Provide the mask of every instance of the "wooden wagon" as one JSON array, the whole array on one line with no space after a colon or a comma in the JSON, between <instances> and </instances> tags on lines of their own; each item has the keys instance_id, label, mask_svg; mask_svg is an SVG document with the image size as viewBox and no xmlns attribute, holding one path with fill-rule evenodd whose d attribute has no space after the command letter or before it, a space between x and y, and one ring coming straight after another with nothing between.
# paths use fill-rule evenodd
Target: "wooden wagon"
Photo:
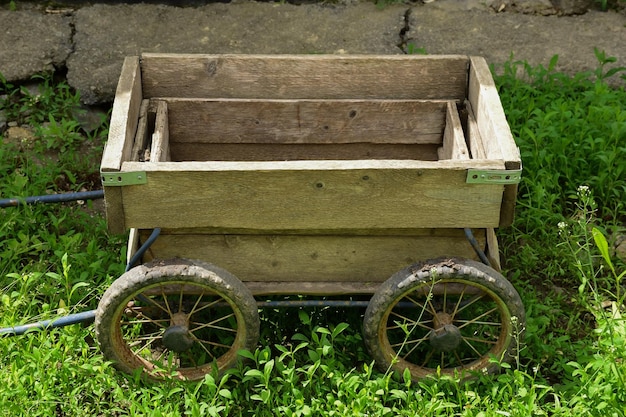
<instances>
[{"instance_id":1,"label":"wooden wagon","mask_svg":"<svg viewBox=\"0 0 626 417\"><path fill-rule=\"evenodd\" d=\"M220 372L236 363L239 349L255 349L259 333L259 316L255 296L283 294L318 295L373 295L365 314L364 337L370 352L381 368L409 369L415 379L440 370L444 373L491 370L514 353L525 312L515 288L498 273L499 260L494 228L511 224L522 165L487 64L482 58L465 56L193 55L148 54L125 59L115 99L109 136L101 167L109 229L116 234L130 229L129 258L158 230L160 235L141 255L142 264L120 277L105 294L97 310L96 330L103 353L127 373L140 368L155 379L173 373L182 379L199 379L216 367Z\"/></svg>"}]
</instances>

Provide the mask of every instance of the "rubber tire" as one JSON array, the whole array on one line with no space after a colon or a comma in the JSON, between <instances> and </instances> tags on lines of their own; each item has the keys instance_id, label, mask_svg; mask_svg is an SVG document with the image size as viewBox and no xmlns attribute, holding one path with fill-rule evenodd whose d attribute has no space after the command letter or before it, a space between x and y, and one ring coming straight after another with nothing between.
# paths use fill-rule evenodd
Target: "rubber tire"
<instances>
[{"instance_id":1,"label":"rubber tire","mask_svg":"<svg viewBox=\"0 0 626 417\"><path fill-rule=\"evenodd\" d=\"M207 288L228 303L235 315L237 323L236 335L233 344L227 352L212 361L195 368L180 368L174 377L184 380L199 380L216 368L219 374L234 365L239 361L238 351L242 349L255 350L258 341L260 324L257 305L248 288L238 279L226 271L215 266L201 261L181 259L174 259L165 261L157 261L136 267L125 273L114 282L103 295L96 312L95 325L96 336L102 352L106 359L111 360L117 369L126 373L133 374L140 368L149 379L158 380L171 377L154 370L150 361L139 357L132 352L122 334L120 323L124 310L130 300L151 286L176 282L186 282Z\"/></svg>"},{"instance_id":2,"label":"rubber tire","mask_svg":"<svg viewBox=\"0 0 626 417\"><path fill-rule=\"evenodd\" d=\"M416 381L433 375L440 374L470 378L474 372L490 373L499 370L499 364L491 360L490 355L485 355L468 366L438 369L421 366L399 358L388 340L387 331L387 319L394 306L406 295L420 286L431 285L434 276L437 282L446 283L460 282L478 287L489 293L494 301L503 309L505 315L511 318L510 323L506 323L512 331L500 336L504 338L500 351L491 352L503 362L509 362L517 356L518 342L522 340L525 323L525 311L520 296L510 282L495 270L481 263L466 259L450 258L441 258L412 265L398 272L381 285L370 301L365 313L363 327L364 341L378 368L384 372L391 369L401 374L408 368L411 374L411 379Z\"/></svg>"}]
</instances>

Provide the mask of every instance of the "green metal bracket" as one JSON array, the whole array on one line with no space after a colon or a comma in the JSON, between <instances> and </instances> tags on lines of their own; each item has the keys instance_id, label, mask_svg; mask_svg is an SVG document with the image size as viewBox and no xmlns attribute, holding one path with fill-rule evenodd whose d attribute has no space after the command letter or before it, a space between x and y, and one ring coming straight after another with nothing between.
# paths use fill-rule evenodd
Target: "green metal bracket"
<instances>
[{"instance_id":1,"label":"green metal bracket","mask_svg":"<svg viewBox=\"0 0 626 417\"><path fill-rule=\"evenodd\" d=\"M136 185L147 184L147 177L146 172L101 172L101 178L103 186L119 186Z\"/></svg>"},{"instance_id":2,"label":"green metal bracket","mask_svg":"<svg viewBox=\"0 0 626 417\"><path fill-rule=\"evenodd\" d=\"M469 169L467 175L466 183L471 184L501 184L505 185L512 184L516 184L520 183L521 179L522 170L489 170Z\"/></svg>"}]
</instances>

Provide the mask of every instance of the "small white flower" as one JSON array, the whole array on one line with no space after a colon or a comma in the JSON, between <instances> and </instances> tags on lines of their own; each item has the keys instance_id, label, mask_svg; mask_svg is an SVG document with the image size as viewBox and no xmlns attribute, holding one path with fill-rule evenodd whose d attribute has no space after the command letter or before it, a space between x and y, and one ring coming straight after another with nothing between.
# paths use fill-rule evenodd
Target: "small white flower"
<instances>
[{"instance_id":1,"label":"small white flower","mask_svg":"<svg viewBox=\"0 0 626 417\"><path fill-rule=\"evenodd\" d=\"M567 228L567 223L562 221L558 223L557 226L559 230L563 230Z\"/></svg>"},{"instance_id":2,"label":"small white flower","mask_svg":"<svg viewBox=\"0 0 626 417\"><path fill-rule=\"evenodd\" d=\"M588 195L590 191L589 187L585 185L580 185L577 190L579 194L583 195Z\"/></svg>"}]
</instances>

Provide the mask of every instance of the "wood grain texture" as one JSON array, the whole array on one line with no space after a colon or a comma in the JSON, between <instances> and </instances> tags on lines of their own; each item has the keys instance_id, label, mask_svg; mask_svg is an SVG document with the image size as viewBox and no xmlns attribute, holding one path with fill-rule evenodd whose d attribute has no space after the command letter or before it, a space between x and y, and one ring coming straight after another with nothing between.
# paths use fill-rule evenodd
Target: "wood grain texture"
<instances>
[{"instance_id":1,"label":"wood grain texture","mask_svg":"<svg viewBox=\"0 0 626 417\"><path fill-rule=\"evenodd\" d=\"M496 87L485 59L471 56L470 61L468 98L476 118L477 123L484 141L489 159L502 159L506 162L508 169L517 169L521 166L521 159L518 147L515 142L506 119ZM514 168L516 164L520 166Z\"/></svg>"},{"instance_id":2,"label":"wood grain texture","mask_svg":"<svg viewBox=\"0 0 626 417\"><path fill-rule=\"evenodd\" d=\"M154 122L149 120L154 118L154 114L149 114L149 108L150 100L144 99L141 104L138 119L138 123L130 160L135 161L141 161L145 160L145 151L149 142L148 138L150 135L151 125L152 127Z\"/></svg>"},{"instance_id":3,"label":"wood grain texture","mask_svg":"<svg viewBox=\"0 0 626 417\"><path fill-rule=\"evenodd\" d=\"M117 88L110 120L108 140L104 150L101 165L101 172L119 171L123 162L130 160L142 100L141 75L138 57L127 57L124 62ZM122 196L122 190L118 187L105 187L105 205L108 229L110 233L123 233L127 227L124 223L124 210Z\"/></svg>"},{"instance_id":4,"label":"wood grain texture","mask_svg":"<svg viewBox=\"0 0 626 417\"><path fill-rule=\"evenodd\" d=\"M158 101L156 105L156 115L154 132L152 135L152 139L150 155L150 162L162 162L171 160L170 155L169 123L168 116L168 104L164 101Z\"/></svg>"},{"instance_id":5,"label":"wood grain texture","mask_svg":"<svg viewBox=\"0 0 626 417\"><path fill-rule=\"evenodd\" d=\"M443 135L443 145L439 151L439 160L454 159L461 160L470 158L469 151L467 147L463 130L456 105L452 102L447 102L446 123Z\"/></svg>"},{"instance_id":6,"label":"wood grain texture","mask_svg":"<svg viewBox=\"0 0 626 417\"><path fill-rule=\"evenodd\" d=\"M138 57L128 57L124 60L112 110L107 143L104 150L101 165L101 171L119 171L123 161L129 161L138 121L142 99L141 74Z\"/></svg>"},{"instance_id":7,"label":"wood grain texture","mask_svg":"<svg viewBox=\"0 0 626 417\"><path fill-rule=\"evenodd\" d=\"M459 256L475 260L476 255L460 229L456 236L377 236L239 235L169 234L164 230L152 246L144 260L182 257L207 261L227 270L243 281L314 282L382 282L399 270L415 262L442 256ZM475 233L481 247L485 247L485 234L483 229ZM143 230L142 240L150 233ZM292 287L288 292L301 293Z\"/></svg>"},{"instance_id":8,"label":"wood grain texture","mask_svg":"<svg viewBox=\"0 0 626 417\"><path fill-rule=\"evenodd\" d=\"M411 160L438 161L437 151L439 145L380 144L357 143L345 144L213 144L191 143L170 143L170 149L173 161L252 161L339 160Z\"/></svg>"},{"instance_id":9,"label":"wood grain texture","mask_svg":"<svg viewBox=\"0 0 626 417\"><path fill-rule=\"evenodd\" d=\"M499 246L498 242L497 237L493 228L488 228L485 230L486 236L486 247L487 245L486 253L492 267L497 271L501 271L501 264Z\"/></svg>"},{"instance_id":10,"label":"wood grain texture","mask_svg":"<svg viewBox=\"0 0 626 417\"><path fill-rule=\"evenodd\" d=\"M468 145L471 155L472 159L487 159L487 153L485 149L485 144L481 136L480 131L477 124L475 116L468 101L466 102L467 120L467 135Z\"/></svg>"},{"instance_id":11,"label":"wood grain texture","mask_svg":"<svg viewBox=\"0 0 626 417\"><path fill-rule=\"evenodd\" d=\"M401 100L307 100L187 99L167 98L170 126L171 142L184 143L312 144L373 143L412 144L441 144L448 101Z\"/></svg>"},{"instance_id":12,"label":"wood grain texture","mask_svg":"<svg viewBox=\"0 0 626 417\"><path fill-rule=\"evenodd\" d=\"M521 157L507 122L490 70L484 58L476 57L470 57L468 99L476 119L476 123L483 141L486 154L488 159L503 159L506 169L522 169ZM510 226L513 222L515 204L517 196L518 185L507 185L504 190L502 199L500 227Z\"/></svg>"},{"instance_id":13,"label":"wood grain texture","mask_svg":"<svg viewBox=\"0 0 626 417\"><path fill-rule=\"evenodd\" d=\"M143 54L142 61L144 94L148 97L238 98L287 99L348 99L352 98L369 99L429 99L462 100L466 96L468 56L444 56L310 55L193 55Z\"/></svg>"},{"instance_id":14,"label":"wood grain texture","mask_svg":"<svg viewBox=\"0 0 626 417\"><path fill-rule=\"evenodd\" d=\"M498 225L502 185L466 184L467 168L495 169L502 166L498 161L440 161L436 162L416 161L373 161L326 161L238 162L141 163L131 162L124 164L124 171L147 171L147 184L123 187L126 223L129 227L154 228L206 227L285 230L292 229L332 230L337 229L367 229L441 227L493 227Z\"/></svg>"},{"instance_id":15,"label":"wood grain texture","mask_svg":"<svg viewBox=\"0 0 626 417\"><path fill-rule=\"evenodd\" d=\"M381 285L381 282L366 282L360 281L356 282L346 281L297 281L293 282L285 281L247 281L245 284L254 296L265 295L302 295L317 296L358 295L373 295Z\"/></svg>"}]
</instances>

